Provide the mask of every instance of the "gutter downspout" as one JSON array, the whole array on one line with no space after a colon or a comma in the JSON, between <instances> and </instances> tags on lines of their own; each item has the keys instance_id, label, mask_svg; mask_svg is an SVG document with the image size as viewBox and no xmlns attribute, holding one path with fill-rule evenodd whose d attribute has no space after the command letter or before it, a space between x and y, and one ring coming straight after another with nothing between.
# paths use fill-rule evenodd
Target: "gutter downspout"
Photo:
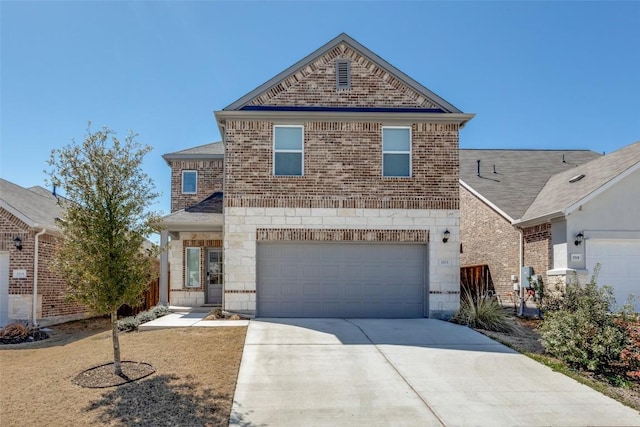
<instances>
[{"instance_id":1,"label":"gutter downspout","mask_svg":"<svg viewBox=\"0 0 640 427\"><path fill-rule=\"evenodd\" d=\"M46 233L46 228L42 228L42 230L35 235L34 254L34 270L33 291L32 314L32 323L33 327L38 327L37 318L37 302L38 280L38 276L39 242L39 236L40 236Z\"/></svg>"},{"instance_id":2,"label":"gutter downspout","mask_svg":"<svg viewBox=\"0 0 640 427\"><path fill-rule=\"evenodd\" d=\"M520 284L519 289L519 298L520 304L519 302L518 316L524 316L524 285L522 282L522 271L524 264L524 236L522 228L518 228L519 234L519 273L518 275Z\"/></svg>"}]
</instances>

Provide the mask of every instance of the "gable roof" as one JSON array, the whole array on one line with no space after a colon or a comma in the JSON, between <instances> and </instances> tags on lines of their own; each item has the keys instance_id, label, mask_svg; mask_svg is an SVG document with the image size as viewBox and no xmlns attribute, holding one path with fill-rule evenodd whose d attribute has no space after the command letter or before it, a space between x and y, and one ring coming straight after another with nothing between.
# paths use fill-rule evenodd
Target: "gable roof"
<instances>
[{"instance_id":1,"label":"gable roof","mask_svg":"<svg viewBox=\"0 0 640 427\"><path fill-rule=\"evenodd\" d=\"M473 193L507 219L512 222L522 217L543 188L552 175L565 171L570 174L575 171L577 166L601 157L598 153L587 150L517 150L495 149L461 149L459 153L460 157L460 177L461 185ZM480 160L480 176L478 176L478 160Z\"/></svg>"},{"instance_id":2,"label":"gable roof","mask_svg":"<svg viewBox=\"0 0 640 427\"><path fill-rule=\"evenodd\" d=\"M576 207L596 195L627 175L640 169L640 140L621 149L581 165L571 170L559 173L551 177L522 217L522 222L554 214L564 214L569 213Z\"/></svg>"},{"instance_id":3,"label":"gable roof","mask_svg":"<svg viewBox=\"0 0 640 427\"><path fill-rule=\"evenodd\" d=\"M202 145L166 154L161 157L170 165L170 160L194 160L217 159L222 159L224 156L224 144L220 141Z\"/></svg>"},{"instance_id":4,"label":"gable roof","mask_svg":"<svg viewBox=\"0 0 640 427\"><path fill-rule=\"evenodd\" d=\"M283 82L284 80L310 65L319 58L328 53L342 43L347 45L354 50L397 79L405 85L425 97L438 107L442 112L449 113L463 113L461 111L392 65L345 33L342 33L321 47L286 69L269 80L224 108L223 111L234 111L244 109L253 100Z\"/></svg>"},{"instance_id":5,"label":"gable roof","mask_svg":"<svg viewBox=\"0 0 640 427\"><path fill-rule=\"evenodd\" d=\"M0 207L2 207L18 218L30 227L43 227L50 231L58 231L55 219L63 217L63 209L59 206L57 198L50 194L43 194L42 190L49 193L41 187L35 187L35 191L31 189L27 189L0 178Z\"/></svg>"}]
</instances>

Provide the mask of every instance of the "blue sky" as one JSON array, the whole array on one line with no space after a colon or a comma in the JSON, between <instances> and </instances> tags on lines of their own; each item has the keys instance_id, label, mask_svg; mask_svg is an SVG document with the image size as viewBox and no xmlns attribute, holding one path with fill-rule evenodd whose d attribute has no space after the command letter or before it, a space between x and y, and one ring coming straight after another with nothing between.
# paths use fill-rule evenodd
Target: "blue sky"
<instances>
[{"instance_id":1,"label":"blue sky","mask_svg":"<svg viewBox=\"0 0 640 427\"><path fill-rule=\"evenodd\" d=\"M0 177L24 186L44 185L46 161L52 149L83 138L89 119L95 130L105 124L124 137L130 129L139 134L138 141L155 147L143 166L163 195L154 209L168 213L170 172L160 155L221 139L212 113L228 105L344 31L352 37L460 109L477 115L461 132L460 143L462 148L580 148L611 152L640 139L640 2L530 2L300 1L296 2L140 1L0 1Z\"/></svg>"}]
</instances>

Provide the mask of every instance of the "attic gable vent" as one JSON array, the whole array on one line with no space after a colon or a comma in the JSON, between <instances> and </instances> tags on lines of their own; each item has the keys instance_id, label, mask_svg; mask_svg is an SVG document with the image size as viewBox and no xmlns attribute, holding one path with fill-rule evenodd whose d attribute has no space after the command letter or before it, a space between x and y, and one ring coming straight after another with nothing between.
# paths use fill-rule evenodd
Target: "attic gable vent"
<instances>
[{"instance_id":1,"label":"attic gable vent","mask_svg":"<svg viewBox=\"0 0 640 427\"><path fill-rule=\"evenodd\" d=\"M350 61L347 59L336 59L336 89L350 89L351 78Z\"/></svg>"},{"instance_id":2,"label":"attic gable vent","mask_svg":"<svg viewBox=\"0 0 640 427\"><path fill-rule=\"evenodd\" d=\"M579 175L572 177L569 181L570 183L574 183L579 181L585 177L585 175L583 174L579 174Z\"/></svg>"}]
</instances>

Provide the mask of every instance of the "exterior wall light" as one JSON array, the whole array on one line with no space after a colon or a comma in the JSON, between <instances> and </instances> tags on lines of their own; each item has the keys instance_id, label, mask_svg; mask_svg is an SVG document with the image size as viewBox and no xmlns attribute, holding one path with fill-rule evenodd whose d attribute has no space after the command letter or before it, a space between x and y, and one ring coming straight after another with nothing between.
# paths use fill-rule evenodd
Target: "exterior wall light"
<instances>
[{"instance_id":1,"label":"exterior wall light","mask_svg":"<svg viewBox=\"0 0 640 427\"><path fill-rule=\"evenodd\" d=\"M577 246L581 245L584 239L584 237L583 233L579 232L575 237L575 241L574 242L575 246Z\"/></svg>"},{"instance_id":2,"label":"exterior wall light","mask_svg":"<svg viewBox=\"0 0 640 427\"><path fill-rule=\"evenodd\" d=\"M15 239L13 241L16 248L21 251L22 249L22 241L20 237L15 237Z\"/></svg>"},{"instance_id":3,"label":"exterior wall light","mask_svg":"<svg viewBox=\"0 0 640 427\"><path fill-rule=\"evenodd\" d=\"M450 235L450 233L447 228L447 230L444 231L442 237L442 241L443 243L447 243L449 239Z\"/></svg>"}]
</instances>

